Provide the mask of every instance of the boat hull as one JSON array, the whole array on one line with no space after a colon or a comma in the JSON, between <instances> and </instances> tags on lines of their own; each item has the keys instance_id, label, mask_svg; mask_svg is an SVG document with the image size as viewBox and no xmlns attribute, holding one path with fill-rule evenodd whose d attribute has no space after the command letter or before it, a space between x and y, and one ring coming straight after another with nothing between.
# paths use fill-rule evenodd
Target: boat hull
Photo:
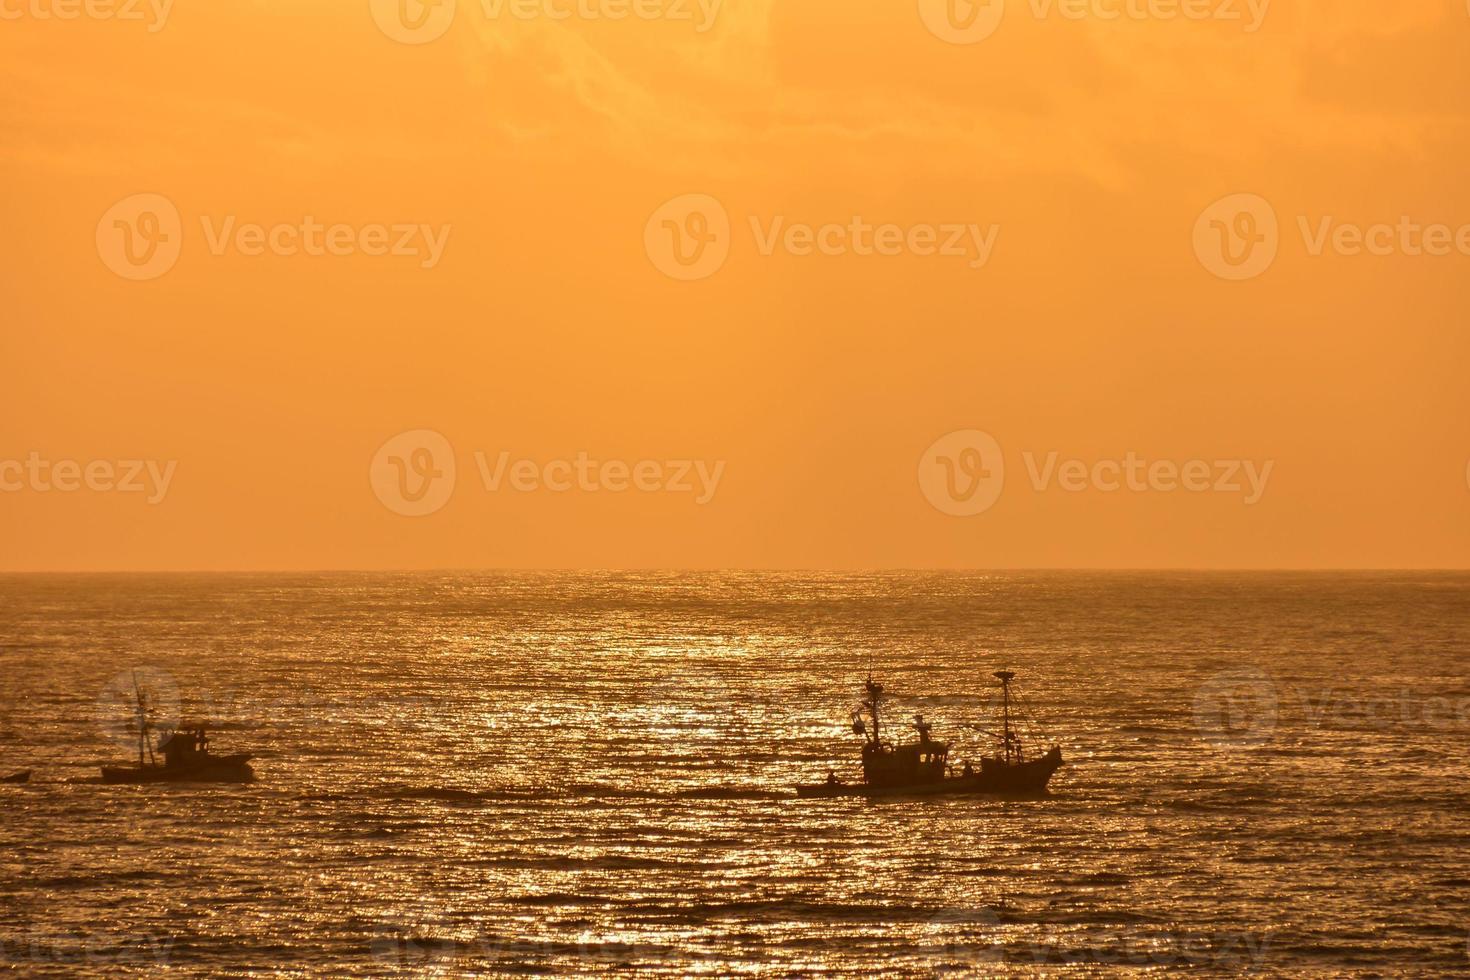
<instances>
[{"instance_id":1,"label":"boat hull","mask_svg":"<svg viewBox=\"0 0 1470 980\"><path fill-rule=\"evenodd\" d=\"M31 770L25 770L0 778L0 783L9 784L23 784L29 781L31 774Z\"/></svg>"},{"instance_id":2,"label":"boat hull","mask_svg":"<svg viewBox=\"0 0 1470 980\"><path fill-rule=\"evenodd\" d=\"M102 782L110 784L201 783L247 783L255 781L255 773L248 763L252 756L243 755L215 757L201 764L186 766L151 765L122 767L102 767Z\"/></svg>"},{"instance_id":3,"label":"boat hull","mask_svg":"<svg viewBox=\"0 0 1470 980\"><path fill-rule=\"evenodd\" d=\"M935 781L903 785L876 786L865 784L806 784L795 787L800 798L949 796L956 795L1037 796L1045 793L1051 777L1062 764L1061 751L1054 749L1044 757L1025 763L1010 765L987 760L980 773L969 776L948 777Z\"/></svg>"}]
</instances>

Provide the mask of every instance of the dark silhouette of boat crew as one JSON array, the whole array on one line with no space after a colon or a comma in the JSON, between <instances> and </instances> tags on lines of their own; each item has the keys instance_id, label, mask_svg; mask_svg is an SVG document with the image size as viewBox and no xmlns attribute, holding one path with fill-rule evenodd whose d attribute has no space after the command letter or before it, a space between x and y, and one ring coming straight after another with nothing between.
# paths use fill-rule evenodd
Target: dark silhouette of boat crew
<instances>
[{"instance_id":1,"label":"dark silhouette of boat crew","mask_svg":"<svg viewBox=\"0 0 1470 980\"><path fill-rule=\"evenodd\" d=\"M917 742L895 745L882 735L883 686L869 677L864 686L866 696L852 715L852 732L865 737L861 754L863 784L847 786L830 773L825 784L804 784L797 787L799 797L958 794L998 794L1031 795L1044 793L1053 774L1063 763L1060 748L1055 746L1039 757L1028 758L1026 744L1012 722L1013 705L1018 704L1011 687L1015 674L1007 669L992 674L1000 681L1003 700L1001 733L988 733L998 742L996 756L981 758L978 774L967 759L960 774L953 775L948 764L949 744L932 739L932 725L921 715L914 715L912 726L917 734Z\"/></svg>"}]
</instances>

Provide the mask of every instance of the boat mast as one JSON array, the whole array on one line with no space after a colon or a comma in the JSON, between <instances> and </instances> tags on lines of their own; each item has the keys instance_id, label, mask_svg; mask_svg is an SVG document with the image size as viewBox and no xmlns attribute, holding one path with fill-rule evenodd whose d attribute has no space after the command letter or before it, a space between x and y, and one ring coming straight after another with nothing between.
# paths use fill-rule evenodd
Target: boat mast
<instances>
[{"instance_id":1,"label":"boat mast","mask_svg":"<svg viewBox=\"0 0 1470 980\"><path fill-rule=\"evenodd\" d=\"M132 671L132 677L134 682L138 711L139 740L138 755L140 768L144 767L144 751L147 744L147 733L148 729L146 705L135 671ZM151 747L147 746L148 757L156 764Z\"/></svg>"},{"instance_id":2,"label":"boat mast","mask_svg":"<svg viewBox=\"0 0 1470 980\"><path fill-rule=\"evenodd\" d=\"M1001 681L1003 690L1003 744L1006 763L1011 762L1012 754L1013 737L1010 726L1009 691L1009 684L1016 674L1008 670L996 671L993 675ZM1016 745L1016 762L1020 761L1020 747Z\"/></svg>"},{"instance_id":3,"label":"boat mast","mask_svg":"<svg viewBox=\"0 0 1470 980\"><path fill-rule=\"evenodd\" d=\"M864 687L868 695L868 699L865 703L869 710L873 724L871 736L871 742L875 745L879 744L880 732L880 703L883 691L882 685L874 682L870 673Z\"/></svg>"}]
</instances>

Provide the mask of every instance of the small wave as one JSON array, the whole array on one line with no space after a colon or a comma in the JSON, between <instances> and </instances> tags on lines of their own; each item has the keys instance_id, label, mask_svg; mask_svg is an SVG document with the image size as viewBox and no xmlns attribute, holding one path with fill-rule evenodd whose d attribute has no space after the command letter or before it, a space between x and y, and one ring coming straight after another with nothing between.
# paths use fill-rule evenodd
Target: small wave
<instances>
[{"instance_id":1,"label":"small wave","mask_svg":"<svg viewBox=\"0 0 1470 980\"><path fill-rule=\"evenodd\" d=\"M1064 923L1075 926L1102 925L1130 925L1168 922L1168 913L1153 913L1122 908L1092 909L1070 903L1056 905L1046 911L1027 915L1038 923Z\"/></svg>"},{"instance_id":2,"label":"small wave","mask_svg":"<svg viewBox=\"0 0 1470 980\"><path fill-rule=\"evenodd\" d=\"M483 858L473 863L477 865L505 868L541 869L563 871L632 870L676 870L680 871L713 870L723 866L715 863L686 860L670 860L620 855L606 855L598 857L574 857L568 856L537 858L521 857Z\"/></svg>"},{"instance_id":3,"label":"small wave","mask_svg":"<svg viewBox=\"0 0 1470 980\"><path fill-rule=\"evenodd\" d=\"M672 795L676 798L696 800L778 800L792 798L792 794L775 791L750 788L724 787L685 789Z\"/></svg>"},{"instance_id":4,"label":"small wave","mask_svg":"<svg viewBox=\"0 0 1470 980\"><path fill-rule=\"evenodd\" d=\"M439 787L407 787L383 792L382 798L394 800L416 800L473 803L502 798L504 794ZM526 794L515 794L523 797Z\"/></svg>"},{"instance_id":5,"label":"small wave","mask_svg":"<svg viewBox=\"0 0 1470 980\"><path fill-rule=\"evenodd\" d=\"M680 921L691 924L713 921L787 921L850 922L859 923L928 922L947 910L920 906L869 905L852 903L831 903L794 898L766 902L758 901L704 902L684 906L673 913ZM664 917L671 916L671 908L664 906L628 905L623 908L625 913Z\"/></svg>"},{"instance_id":6,"label":"small wave","mask_svg":"<svg viewBox=\"0 0 1470 980\"><path fill-rule=\"evenodd\" d=\"M536 907L581 906L601 906L609 904L609 899L602 897L581 895L573 893L556 892L552 893L510 896L506 899L515 904Z\"/></svg>"},{"instance_id":7,"label":"small wave","mask_svg":"<svg viewBox=\"0 0 1470 980\"><path fill-rule=\"evenodd\" d=\"M1007 867L983 866L970 869L960 869L953 873L965 877L982 877L1015 878L1039 875L1040 872L1030 869Z\"/></svg>"},{"instance_id":8,"label":"small wave","mask_svg":"<svg viewBox=\"0 0 1470 980\"><path fill-rule=\"evenodd\" d=\"M63 889L82 888L92 888L104 885L133 882L164 881L171 880L174 876L158 872L144 871L120 871L116 872L101 872L93 874L63 875L53 877L32 879L28 884L34 886Z\"/></svg>"},{"instance_id":9,"label":"small wave","mask_svg":"<svg viewBox=\"0 0 1470 980\"><path fill-rule=\"evenodd\" d=\"M296 798L303 802L334 802L365 799L401 801L433 801L449 803L474 804L501 802L537 803L570 798L642 800L779 800L791 798L792 794L788 792L748 787L719 786L690 788L674 791L621 787L603 784L575 784L559 789L535 787L476 790L437 786L401 786L358 793L333 792L304 794Z\"/></svg>"},{"instance_id":10,"label":"small wave","mask_svg":"<svg viewBox=\"0 0 1470 980\"><path fill-rule=\"evenodd\" d=\"M451 787L431 786L400 786L372 790L361 793L331 792L300 795L297 799L303 802L334 802L369 799L397 801L432 801L469 804L500 801L515 802L533 802L556 799L564 795L553 791L531 788L519 789L470 790Z\"/></svg>"}]
</instances>

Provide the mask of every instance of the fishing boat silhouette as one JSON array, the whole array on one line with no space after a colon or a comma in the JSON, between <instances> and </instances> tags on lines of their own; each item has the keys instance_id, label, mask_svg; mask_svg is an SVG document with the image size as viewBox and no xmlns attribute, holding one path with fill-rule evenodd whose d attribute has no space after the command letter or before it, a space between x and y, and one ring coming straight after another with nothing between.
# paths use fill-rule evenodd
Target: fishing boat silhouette
<instances>
[{"instance_id":1,"label":"fishing boat silhouette","mask_svg":"<svg viewBox=\"0 0 1470 980\"><path fill-rule=\"evenodd\" d=\"M896 745L883 736L884 687L869 676L864 686L866 696L852 715L852 732L865 738L861 752L862 782L854 784L845 783L832 772L824 783L797 785L798 796L811 798L853 796L983 794L1006 795L1038 795L1046 791L1050 779L1063 762L1060 748L1054 745L1039 757L1031 754L1028 739L1023 737L1016 718L1023 710L1012 686L1016 674L1004 669L991 675L999 680L1002 696L1000 732L985 732L996 741L994 755L981 758L978 771L967 761L957 774L949 763L950 744L932 739L930 722L916 714L912 725L918 741Z\"/></svg>"},{"instance_id":2,"label":"fishing boat silhouette","mask_svg":"<svg viewBox=\"0 0 1470 980\"><path fill-rule=\"evenodd\" d=\"M148 737L153 730L151 718L152 711L134 673L133 678L136 701L136 716L138 735L138 762L136 766L101 767L103 783L251 782L255 780L255 773L248 763L254 757L250 754L214 755L209 748L210 741L203 725L181 724L161 733L158 745L165 762L159 763Z\"/></svg>"}]
</instances>

